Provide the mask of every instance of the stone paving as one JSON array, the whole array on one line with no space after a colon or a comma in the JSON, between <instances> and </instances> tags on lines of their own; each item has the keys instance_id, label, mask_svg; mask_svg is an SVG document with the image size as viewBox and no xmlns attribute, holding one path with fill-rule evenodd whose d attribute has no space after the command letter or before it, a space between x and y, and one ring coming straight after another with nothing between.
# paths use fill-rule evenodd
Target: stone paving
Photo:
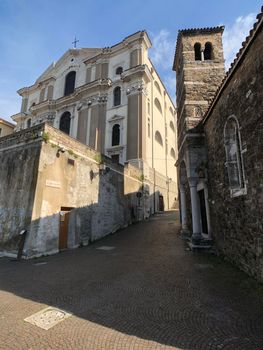
<instances>
[{"instance_id":1,"label":"stone paving","mask_svg":"<svg viewBox=\"0 0 263 350\"><path fill-rule=\"evenodd\" d=\"M179 226L176 212L169 212L152 218L148 221L131 226L87 247L64 252L57 255L28 261L14 262L7 258L0 259L0 349L28 350L55 349L122 350L163 349L256 350L263 350L263 287L227 263L214 256L187 251L182 240L178 236ZM23 320L48 307L55 307L66 311L73 315L48 330L42 329Z\"/></svg>"}]
</instances>

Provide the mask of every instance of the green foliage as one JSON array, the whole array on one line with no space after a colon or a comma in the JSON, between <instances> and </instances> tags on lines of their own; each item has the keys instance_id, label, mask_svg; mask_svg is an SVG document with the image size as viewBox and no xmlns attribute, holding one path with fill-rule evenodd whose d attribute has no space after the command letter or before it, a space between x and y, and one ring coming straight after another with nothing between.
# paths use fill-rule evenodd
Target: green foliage
<instances>
[{"instance_id":1,"label":"green foliage","mask_svg":"<svg viewBox=\"0 0 263 350\"><path fill-rule=\"evenodd\" d=\"M70 149L68 150L67 151L69 155L74 157L75 159L79 157L78 156L75 152L74 154L74 151Z\"/></svg>"},{"instance_id":2,"label":"green foliage","mask_svg":"<svg viewBox=\"0 0 263 350\"><path fill-rule=\"evenodd\" d=\"M97 163L102 164L103 163L103 159L101 154L96 154L94 157L94 159Z\"/></svg>"},{"instance_id":3,"label":"green foliage","mask_svg":"<svg viewBox=\"0 0 263 350\"><path fill-rule=\"evenodd\" d=\"M139 177L139 179L142 183L145 179L144 175L142 172Z\"/></svg>"},{"instance_id":4,"label":"green foliage","mask_svg":"<svg viewBox=\"0 0 263 350\"><path fill-rule=\"evenodd\" d=\"M47 132L43 132L42 137L43 140L46 144L48 142L50 138L50 134Z\"/></svg>"}]
</instances>

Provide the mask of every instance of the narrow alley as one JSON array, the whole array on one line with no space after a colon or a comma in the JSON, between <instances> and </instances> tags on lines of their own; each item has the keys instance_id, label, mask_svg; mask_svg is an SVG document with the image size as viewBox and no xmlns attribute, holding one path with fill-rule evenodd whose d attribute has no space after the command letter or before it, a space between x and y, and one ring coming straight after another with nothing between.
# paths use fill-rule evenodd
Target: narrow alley
<instances>
[{"instance_id":1,"label":"narrow alley","mask_svg":"<svg viewBox=\"0 0 263 350\"><path fill-rule=\"evenodd\" d=\"M141 349L169 349L190 350L197 349L258 350L263 349L263 287L240 271L216 256L203 253L193 253L188 250L178 235L179 225L178 212L168 212L154 216L149 220L129 227L86 247L66 251L56 255L18 262L5 258L0 259L0 349L17 350L66 349L115 350ZM70 316L47 331L23 320L28 317L46 308L53 307L69 312Z\"/></svg>"}]
</instances>

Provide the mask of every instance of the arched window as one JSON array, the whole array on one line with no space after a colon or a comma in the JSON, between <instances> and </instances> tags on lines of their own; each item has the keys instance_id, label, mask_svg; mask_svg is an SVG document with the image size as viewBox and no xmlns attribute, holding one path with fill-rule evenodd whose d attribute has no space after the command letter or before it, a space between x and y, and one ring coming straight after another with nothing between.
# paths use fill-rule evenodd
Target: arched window
<instances>
[{"instance_id":1,"label":"arched window","mask_svg":"<svg viewBox=\"0 0 263 350\"><path fill-rule=\"evenodd\" d=\"M65 82L64 96L66 96L74 92L75 86L76 73L75 71L71 71L66 75Z\"/></svg>"},{"instance_id":2,"label":"arched window","mask_svg":"<svg viewBox=\"0 0 263 350\"><path fill-rule=\"evenodd\" d=\"M31 119L30 117L27 121L27 128L30 128L31 126Z\"/></svg>"},{"instance_id":3,"label":"arched window","mask_svg":"<svg viewBox=\"0 0 263 350\"><path fill-rule=\"evenodd\" d=\"M170 154L173 159L175 159L175 151L172 147L170 153Z\"/></svg>"},{"instance_id":4,"label":"arched window","mask_svg":"<svg viewBox=\"0 0 263 350\"><path fill-rule=\"evenodd\" d=\"M163 146L163 142L162 137L159 131L156 131L155 134L155 140L162 146Z\"/></svg>"},{"instance_id":5,"label":"arched window","mask_svg":"<svg viewBox=\"0 0 263 350\"><path fill-rule=\"evenodd\" d=\"M213 54L212 45L210 42L208 42L205 44L204 55L204 60L211 60L213 58L212 55Z\"/></svg>"},{"instance_id":6,"label":"arched window","mask_svg":"<svg viewBox=\"0 0 263 350\"><path fill-rule=\"evenodd\" d=\"M235 196L245 194L246 190L244 175L244 171L242 155L241 148L241 139L240 135L238 122L235 116L230 116L227 120L225 124L224 131L224 141L226 156L226 165L228 173L230 191L231 195Z\"/></svg>"},{"instance_id":7,"label":"arched window","mask_svg":"<svg viewBox=\"0 0 263 350\"><path fill-rule=\"evenodd\" d=\"M195 60L197 61L201 61L201 44L199 43L195 43L194 47L195 55Z\"/></svg>"},{"instance_id":8,"label":"arched window","mask_svg":"<svg viewBox=\"0 0 263 350\"><path fill-rule=\"evenodd\" d=\"M70 131L71 114L68 112L64 112L60 119L59 128L60 130L69 135Z\"/></svg>"},{"instance_id":9,"label":"arched window","mask_svg":"<svg viewBox=\"0 0 263 350\"><path fill-rule=\"evenodd\" d=\"M162 110L160 102L158 99L159 98L155 98L154 102L155 104L155 105L160 112L161 114L162 112Z\"/></svg>"},{"instance_id":10,"label":"arched window","mask_svg":"<svg viewBox=\"0 0 263 350\"><path fill-rule=\"evenodd\" d=\"M170 121L170 128L171 128L173 132L175 132L175 128L173 123L174 122Z\"/></svg>"},{"instance_id":11,"label":"arched window","mask_svg":"<svg viewBox=\"0 0 263 350\"><path fill-rule=\"evenodd\" d=\"M172 108L170 106L169 110L172 116L173 118L174 116L174 112Z\"/></svg>"},{"instance_id":12,"label":"arched window","mask_svg":"<svg viewBox=\"0 0 263 350\"><path fill-rule=\"evenodd\" d=\"M161 89L157 81L155 81L154 84L160 94L162 94L161 91Z\"/></svg>"},{"instance_id":13,"label":"arched window","mask_svg":"<svg viewBox=\"0 0 263 350\"><path fill-rule=\"evenodd\" d=\"M118 85L114 90L113 92L114 100L114 106L117 106L121 104L121 89Z\"/></svg>"},{"instance_id":14,"label":"arched window","mask_svg":"<svg viewBox=\"0 0 263 350\"><path fill-rule=\"evenodd\" d=\"M120 144L120 126L119 124L115 124L112 129L112 146L116 146Z\"/></svg>"},{"instance_id":15,"label":"arched window","mask_svg":"<svg viewBox=\"0 0 263 350\"><path fill-rule=\"evenodd\" d=\"M116 72L116 75L121 75L123 71L123 69L120 65L116 70L115 74Z\"/></svg>"}]
</instances>

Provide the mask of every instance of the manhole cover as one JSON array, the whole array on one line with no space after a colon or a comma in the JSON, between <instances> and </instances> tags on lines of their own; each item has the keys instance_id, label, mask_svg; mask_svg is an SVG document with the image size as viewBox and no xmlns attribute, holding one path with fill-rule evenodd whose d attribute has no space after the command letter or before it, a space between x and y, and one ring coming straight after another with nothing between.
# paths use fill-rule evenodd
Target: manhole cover
<instances>
[{"instance_id":1,"label":"manhole cover","mask_svg":"<svg viewBox=\"0 0 263 350\"><path fill-rule=\"evenodd\" d=\"M48 307L30 316L23 320L30 323L45 330L48 330L60 322L71 316L71 314L59 309L51 307Z\"/></svg>"},{"instance_id":2,"label":"manhole cover","mask_svg":"<svg viewBox=\"0 0 263 350\"><path fill-rule=\"evenodd\" d=\"M115 249L115 247L111 246L101 246L95 249L101 250L103 250L107 251Z\"/></svg>"}]
</instances>

